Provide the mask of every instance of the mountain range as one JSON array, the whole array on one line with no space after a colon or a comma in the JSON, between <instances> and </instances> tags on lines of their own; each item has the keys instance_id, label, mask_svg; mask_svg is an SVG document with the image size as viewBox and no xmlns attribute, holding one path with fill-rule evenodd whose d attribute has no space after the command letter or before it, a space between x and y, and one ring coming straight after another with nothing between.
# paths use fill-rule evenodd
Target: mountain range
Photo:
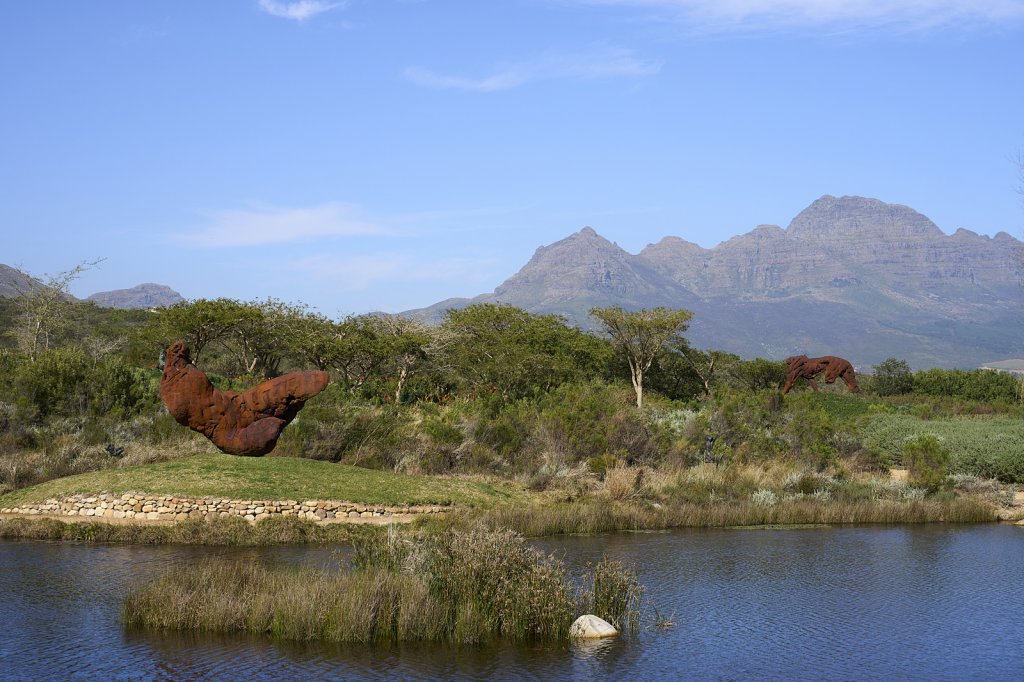
<instances>
[{"instance_id":1,"label":"mountain range","mask_svg":"<svg viewBox=\"0 0 1024 682\"><path fill-rule=\"evenodd\" d=\"M538 313L558 313L580 327L594 328L589 308L615 305L631 309L661 306L691 309L695 314L687 334L693 346L731 351L745 357L783 358L797 353L841 355L863 368L893 356L907 360L915 367L972 367L991 361L1024 356L1024 244L1003 231L991 238L962 228L948 236L927 217L909 207L861 197L824 195L799 213L786 228L765 224L709 249L676 237L667 237L632 255L588 227L560 241L538 249L527 264L493 291L470 299L450 299L404 315L438 322L447 309L488 302L511 304Z\"/></svg>"},{"instance_id":2,"label":"mountain range","mask_svg":"<svg viewBox=\"0 0 1024 682\"><path fill-rule=\"evenodd\" d=\"M185 300L179 293L165 285L146 283L131 288L101 292L90 295L86 298L101 307L127 309L144 309L169 306ZM17 297L45 286L41 281L15 268L0 263L0 297Z\"/></svg>"}]
</instances>

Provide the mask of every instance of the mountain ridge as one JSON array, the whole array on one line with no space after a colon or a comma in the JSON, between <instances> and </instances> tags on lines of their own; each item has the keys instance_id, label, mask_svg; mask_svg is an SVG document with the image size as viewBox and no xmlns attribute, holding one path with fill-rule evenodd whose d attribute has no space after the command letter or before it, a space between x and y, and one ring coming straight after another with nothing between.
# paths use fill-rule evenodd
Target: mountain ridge
<instances>
[{"instance_id":1,"label":"mountain ridge","mask_svg":"<svg viewBox=\"0 0 1024 682\"><path fill-rule=\"evenodd\" d=\"M490 293L467 299L452 299L402 314L437 322L446 310L476 303L506 303L539 313L559 313L583 329L596 326L587 313L591 307L617 305L630 309L660 306L688 308L695 313L688 335L694 345L731 351L746 357L782 358L800 352L843 355L862 366L895 356L907 359L916 367L975 366L998 358L1021 356L1024 332L1024 298L1020 285L1024 269L1024 244L1002 231L992 238L962 228L948 235L926 216L909 207L864 197L824 195L796 215L786 228L764 224L707 249L677 236L667 236L632 255L587 227L557 242L538 248L529 262Z\"/></svg>"}]
</instances>

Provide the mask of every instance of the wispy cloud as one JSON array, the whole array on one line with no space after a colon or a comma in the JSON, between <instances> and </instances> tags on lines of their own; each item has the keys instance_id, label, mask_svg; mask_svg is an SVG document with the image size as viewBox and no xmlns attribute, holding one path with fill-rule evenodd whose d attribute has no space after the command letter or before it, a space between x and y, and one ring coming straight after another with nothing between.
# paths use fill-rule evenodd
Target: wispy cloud
<instances>
[{"instance_id":1,"label":"wispy cloud","mask_svg":"<svg viewBox=\"0 0 1024 682\"><path fill-rule=\"evenodd\" d=\"M322 13L345 5L346 1L338 1L330 2L322 0L300 0L291 2L278 0L259 0L258 5L261 10L273 16L302 22Z\"/></svg>"},{"instance_id":2,"label":"wispy cloud","mask_svg":"<svg viewBox=\"0 0 1024 682\"><path fill-rule=\"evenodd\" d=\"M662 66L659 62L642 59L630 50L620 48L601 47L577 52L549 52L532 59L500 64L488 74L476 77L443 74L421 67L410 67L405 70L405 78L418 85L434 88L486 93L512 89L535 81L557 79L592 80L608 78L635 78L656 74Z\"/></svg>"},{"instance_id":3,"label":"wispy cloud","mask_svg":"<svg viewBox=\"0 0 1024 682\"><path fill-rule=\"evenodd\" d=\"M359 207L340 202L329 202L317 206L298 208L259 207L252 209L237 209L216 211L208 214L208 223L193 231L177 235L174 239L194 246L211 248L279 244L319 237L331 237L388 234L389 230L374 222L361 217Z\"/></svg>"},{"instance_id":4,"label":"wispy cloud","mask_svg":"<svg viewBox=\"0 0 1024 682\"><path fill-rule=\"evenodd\" d=\"M1024 0L563 0L574 4L630 7L657 11L662 18L681 20L699 30L773 30L781 28L818 27L869 28L884 26L904 30L920 30L950 26L963 27L993 24L1024 18Z\"/></svg>"}]
</instances>

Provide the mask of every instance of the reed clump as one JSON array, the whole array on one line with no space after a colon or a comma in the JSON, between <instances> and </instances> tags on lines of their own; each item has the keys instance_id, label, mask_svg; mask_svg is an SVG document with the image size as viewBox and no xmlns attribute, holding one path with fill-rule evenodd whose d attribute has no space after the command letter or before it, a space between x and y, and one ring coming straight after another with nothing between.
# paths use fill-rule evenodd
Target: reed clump
<instances>
[{"instance_id":1,"label":"reed clump","mask_svg":"<svg viewBox=\"0 0 1024 682\"><path fill-rule=\"evenodd\" d=\"M499 638L518 641L552 641L566 638L572 621L579 613L590 612L628 627L638 625L642 589L634 574L616 562L602 561L580 580L571 580L561 561L526 544L522 536L508 530L494 531L478 528L466 531L454 530L433 534L375 533L356 539L351 570L332 571L205 560L188 571L176 571L128 594L122 615L126 626L222 632L264 633L288 639L357 642L416 640L473 643Z\"/></svg>"},{"instance_id":2,"label":"reed clump","mask_svg":"<svg viewBox=\"0 0 1024 682\"><path fill-rule=\"evenodd\" d=\"M594 533L629 530L650 530L689 527L705 528L739 526L810 524L883 524L940 522L953 523L977 523L995 521L994 508L983 501L970 498L941 499L931 498L904 501L888 500L821 500L810 498L779 500L771 505L748 501L664 504L638 503L577 502L527 508L504 507L484 512L465 512L463 516L436 522L454 525L479 523L491 528L508 528L529 537L582 533Z\"/></svg>"}]
</instances>

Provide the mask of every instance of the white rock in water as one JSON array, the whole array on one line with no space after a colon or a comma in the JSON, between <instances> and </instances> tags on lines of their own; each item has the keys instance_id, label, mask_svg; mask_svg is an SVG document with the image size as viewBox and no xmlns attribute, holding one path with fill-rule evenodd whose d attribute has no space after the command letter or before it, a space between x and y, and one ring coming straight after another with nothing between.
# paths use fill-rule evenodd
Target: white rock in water
<instances>
[{"instance_id":1,"label":"white rock in water","mask_svg":"<svg viewBox=\"0 0 1024 682\"><path fill-rule=\"evenodd\" d=\"M613 626L604 620L596 616L587 614L579 617L571 626L569 632L569 636L575 638L602 638L615 636L619 633Z\"/></svg>"}]
</instances>

